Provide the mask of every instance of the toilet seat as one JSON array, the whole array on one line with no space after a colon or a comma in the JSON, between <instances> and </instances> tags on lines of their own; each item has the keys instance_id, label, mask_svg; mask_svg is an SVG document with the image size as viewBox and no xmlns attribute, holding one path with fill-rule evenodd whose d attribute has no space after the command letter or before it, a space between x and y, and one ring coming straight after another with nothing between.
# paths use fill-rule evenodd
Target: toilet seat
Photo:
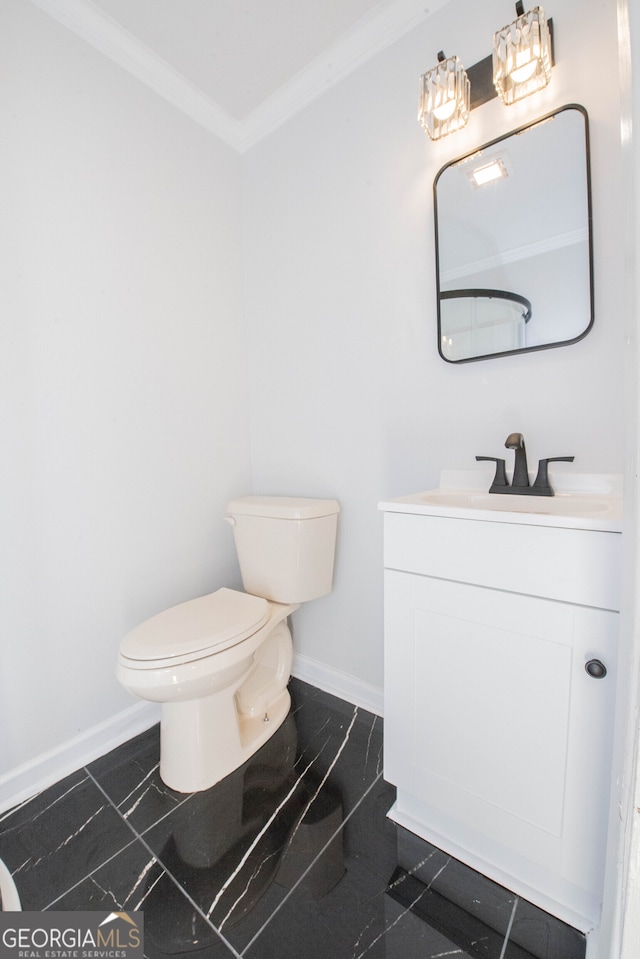
<instances>
[{"instance_id":1,"label":"toilet seat","mask_svg":"<svg viewBox=\"0 0 640 959\"><path fill-rule=\"evenodd\" d=\"M271 604L263 598L224 587L215 592L175 606L156 615L131 631L122 641L120 648L120 660L129 668L147 670L189 663L239 644L257 632L269 620Z\"/></svg>"}]
</instances>

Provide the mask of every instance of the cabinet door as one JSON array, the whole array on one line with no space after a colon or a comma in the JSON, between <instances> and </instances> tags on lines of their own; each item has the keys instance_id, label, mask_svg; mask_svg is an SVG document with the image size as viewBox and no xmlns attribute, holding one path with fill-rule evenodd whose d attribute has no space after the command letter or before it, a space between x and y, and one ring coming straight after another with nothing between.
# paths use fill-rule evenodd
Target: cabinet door
<instances>
[{"instance_id":1,"label":"cabinet door","mask_svg":"<svg viewBox=\"0 0 640 959\"><path fill-rule=\"evenodd\" d=\"M385 574L385 776L409 797L416 797L433 830L509 874L522 874L525 882L539 882L584 915L598 907L605 849L614 684L616 613L389 570ZM604 679L593 679L584 671L585 662L594 657L606 663L609 672Z\"/></svg>"}]
</instances>

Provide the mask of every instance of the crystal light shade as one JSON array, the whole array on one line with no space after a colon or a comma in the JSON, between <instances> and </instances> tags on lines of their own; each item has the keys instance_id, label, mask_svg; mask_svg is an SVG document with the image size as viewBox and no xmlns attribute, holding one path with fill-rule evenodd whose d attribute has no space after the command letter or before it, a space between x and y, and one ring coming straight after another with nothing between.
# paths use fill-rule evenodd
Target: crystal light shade
<instances>
[{"instance_id":1,"label":"crystal light shade","mask_svg":"<svg viewBox=\"0 0 640 959\"><path fill-rule=\"evenodd\" d=\"M436 140L465 126L469 118L470 86L469 80L462 64L457 56L445 59L443 54L439 54L439 64L423 75L420 81L420 100L418 120L431 138Z\"/></svg>"},{"instance_id":2,"label":"crystal light shade","mask_svg":"<svg viewBox=\"0 0 640 959\"><path fill-rule=\"evenodd\" d=\"M522 13L522 5L518 4L516 9L520 14L514 22L495 32L493 40L493 78L495 87L504 104L509 105L543 88L548 84L551 74L551 41L549 28L543 8L539 6L526 13Z\"/></svg>"}]
</instances>

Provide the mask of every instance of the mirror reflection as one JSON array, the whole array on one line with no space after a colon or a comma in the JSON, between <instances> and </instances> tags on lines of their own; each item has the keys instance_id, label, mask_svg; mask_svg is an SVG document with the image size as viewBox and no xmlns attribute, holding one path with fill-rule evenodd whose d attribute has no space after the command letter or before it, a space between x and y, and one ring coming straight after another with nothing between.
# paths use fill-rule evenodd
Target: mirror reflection
<instances>
[{"instance_id":1,"label":"mirror reflection","mask_svg":"<svg viewBox=\"0 0 640 959\"><path fill-rule=\"evenodd\" d=\"M434 182L438 316L438 347L442 358L450 362L461 362L570 344L585 336L593 323L593 300L590 187L587 113L581 106L570 105L444 166Z\"/></svg>"}]
</instances>

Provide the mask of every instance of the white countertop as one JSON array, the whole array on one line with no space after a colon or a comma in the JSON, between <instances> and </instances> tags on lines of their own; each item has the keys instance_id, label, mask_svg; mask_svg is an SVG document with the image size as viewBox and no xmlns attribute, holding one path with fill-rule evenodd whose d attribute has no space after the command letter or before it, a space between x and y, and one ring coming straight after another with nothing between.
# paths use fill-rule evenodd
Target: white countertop
<instances>
[{"instance_id":1,"label":"white countertop","mask_svg":"<svg viewBox=\"0 0 640 959\"><path fill-rule=\"evenodd\" d=\"M478 521L605 531L622 533L622 511L621 478L616 474L567 474L551 479L556 495L546 496L511 494L491 494L487 491L492 479L486 480L487 473L479 471L442 471L440 487L381 502L378 509L387 512L400 512ZM470 485L457 485L464 482Z\"/></svg>"}]
</instances>

